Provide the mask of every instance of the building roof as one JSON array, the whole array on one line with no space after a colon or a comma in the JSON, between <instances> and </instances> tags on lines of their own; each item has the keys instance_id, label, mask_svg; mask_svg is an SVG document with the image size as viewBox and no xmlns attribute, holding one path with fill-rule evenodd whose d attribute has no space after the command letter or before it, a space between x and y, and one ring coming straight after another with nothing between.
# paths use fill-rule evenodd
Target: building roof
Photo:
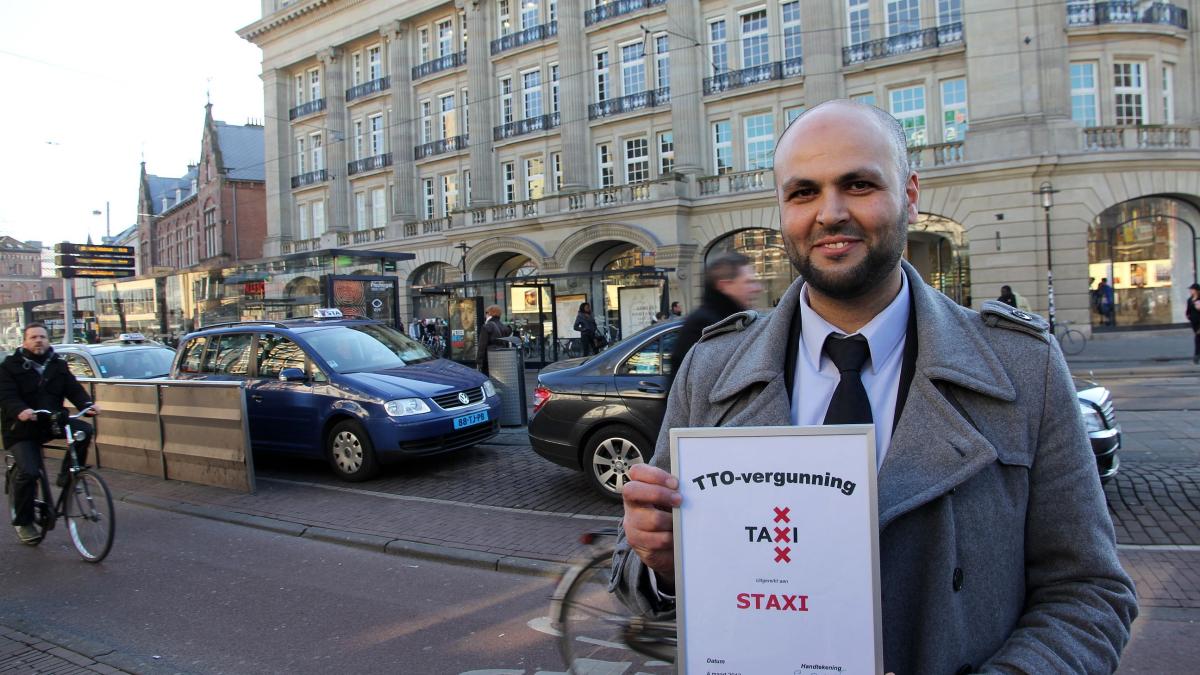
<instances>
[{"instance_id":1,"label":"building roof","mask_svg":"<svg viewBox=\"0 0 1200 675\"><path fill-rule=\"evenodd\" d=\"M13 252L30 253L41 254L40 241L36 247L30 243L22 242L10 236L4 235L0 235L0 251Z\"/></svg>"},{"instance_id":2,"label":"building roof","mask_svg":"<svg viewBox=\"0 0 1200 675\"><path fill-rule=\"evenodd\" d=\"M222 162L229 178L236 180L265 181L264 150L264 128L260 125L231 125L219 120L214 122Z\"/></svg>"},{"instance_id":3,"label":"building roof","mask_svg":"<svg viewBox=\"0 0 1200 675\"><path fill-rule=\"evenodd\" d=\"M198 169L194 165L183 177L177 178L158 176L147 174L146 178L149 191L150 207L154 215L160 215L188 198L193 194L192 183L198 176ZM177 200L177 192L182 189L182 197ZM163 200L164 196L168 200L164 209Z\"/></svg>"}]
</instances>

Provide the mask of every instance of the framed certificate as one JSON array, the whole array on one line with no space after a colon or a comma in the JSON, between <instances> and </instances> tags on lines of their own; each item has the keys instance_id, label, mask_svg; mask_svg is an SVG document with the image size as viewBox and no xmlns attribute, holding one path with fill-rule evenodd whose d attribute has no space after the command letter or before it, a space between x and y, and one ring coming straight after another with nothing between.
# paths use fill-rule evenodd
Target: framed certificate
<instances>
[{"instance_id":1,"label":"framed certificate","mask_svg":"<svg viewBox=\"0 0 1200 675\"><path fill-rule=\"evenodd\" d=\"M810 675L883 673L878 546L878 523L874 429L872 425L679 429L670 430L671 469L679 481L683 504L673 512L679 657L678 672L715 675L719 673Z\"/></svg>"}]
</instances>

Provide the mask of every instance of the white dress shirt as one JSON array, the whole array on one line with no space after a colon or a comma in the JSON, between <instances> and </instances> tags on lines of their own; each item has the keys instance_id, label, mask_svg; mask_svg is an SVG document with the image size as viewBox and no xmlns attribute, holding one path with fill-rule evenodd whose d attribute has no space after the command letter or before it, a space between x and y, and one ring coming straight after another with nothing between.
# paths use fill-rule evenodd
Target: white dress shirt
<instances>
[{"instance_id":1,"label":"white dress shirt","mask_svg":"<svg viewBox=\"0 0 1200 675\"><path fill-rule=\"evenodd\" d=\"M867 339L871 356L861 372L861 378L870 401L875 430L877 469L881 466L890 445L902 366L909 313L911 304L905 276L901 274L902 286L895 299L882 311L856 333ZM791 422L796 425L821 425L840 378L840 372L822 349L826 338L830 333L843 334L817 314L809 304L808 286L804 286L799 300L802 326L791 403Z\"/></svg>"}]
</instances>

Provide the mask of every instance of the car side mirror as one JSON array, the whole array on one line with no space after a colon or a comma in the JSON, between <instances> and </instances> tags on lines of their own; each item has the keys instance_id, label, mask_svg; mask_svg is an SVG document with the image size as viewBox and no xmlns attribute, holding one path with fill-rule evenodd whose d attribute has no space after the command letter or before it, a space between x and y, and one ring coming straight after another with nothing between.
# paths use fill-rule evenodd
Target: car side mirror
<instances>
[{"instance_id":1,"label":"car side mirror","mask_svg":"<svg viewBox=\"0 0 1200 675\"><path fill-rule=\"evenodd\" d=\"M284 382L305 382L308 378L302 370L298 368L283 368L278 377L279 381Z\"/></svg>"}]
</instances>

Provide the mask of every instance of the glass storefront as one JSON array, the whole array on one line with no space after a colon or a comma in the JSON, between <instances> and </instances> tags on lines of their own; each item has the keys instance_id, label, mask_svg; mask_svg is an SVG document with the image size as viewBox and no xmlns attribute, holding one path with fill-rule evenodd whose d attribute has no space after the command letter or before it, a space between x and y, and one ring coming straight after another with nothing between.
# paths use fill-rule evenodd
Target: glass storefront
<instances>
[{"instance_id":1,"label":"glass storefront","mask_svg":"<svg viewBox=\"0 0 1200 675\"><path fill-rule=\"evenodd\" d=\"M1105 322L1093 300L1091 315L1093 326L1114 325L1118 327L1164 325L1183 322L1187 288L1194 280L1194 250L1193 227L1200 222L1200 212L1186 202L1164 197L1150 197L1131 200L1107 209L1094 220L1089 229L1089 287L1094 295L1102 279L1107 279L1113 290L1114 311L1111 322Z\"/></svg>"},{"instance_id":2,"label":"glass storefront","mask_svg":"<svg viewBox=\"0 0 1200 675\"><path fill-rule=\"evenodd\" d=\"M781 231L773 229L756 228L731 233L717 240L709 249L705 257L705 267L713 259L720 255L731 252L737 252L750 258L764 289L756 304L755 309L768 310L775 307L797 275L785 251Z\"/></svg>"}]
</instances>

